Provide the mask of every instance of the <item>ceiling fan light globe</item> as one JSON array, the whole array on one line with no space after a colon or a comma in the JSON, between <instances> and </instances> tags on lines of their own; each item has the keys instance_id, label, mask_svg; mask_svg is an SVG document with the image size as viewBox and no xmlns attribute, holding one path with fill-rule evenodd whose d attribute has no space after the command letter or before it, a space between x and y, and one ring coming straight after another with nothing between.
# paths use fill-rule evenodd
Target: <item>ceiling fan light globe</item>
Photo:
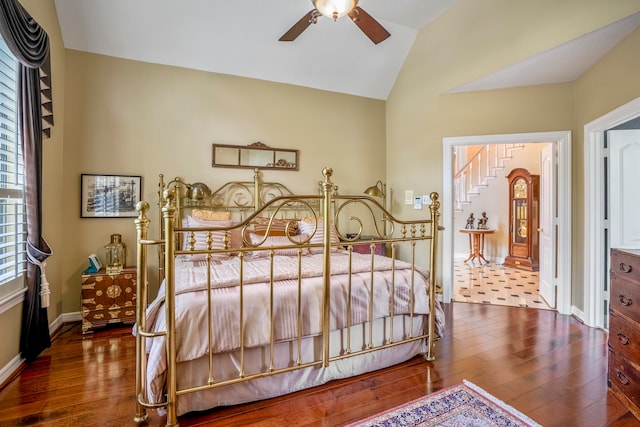
<instances>
[{"instance_id":1,"label":"ceiling fan light globe","mask_svg":"<svg viewBox=\"0 0 640 427\"><path fill-rule=\"evenodd\" d=\"M315 7L322 15L330 18L335 20L341 17L346 15L357 6L359 0L312 0Z\"/></svg>"}]
</instances>

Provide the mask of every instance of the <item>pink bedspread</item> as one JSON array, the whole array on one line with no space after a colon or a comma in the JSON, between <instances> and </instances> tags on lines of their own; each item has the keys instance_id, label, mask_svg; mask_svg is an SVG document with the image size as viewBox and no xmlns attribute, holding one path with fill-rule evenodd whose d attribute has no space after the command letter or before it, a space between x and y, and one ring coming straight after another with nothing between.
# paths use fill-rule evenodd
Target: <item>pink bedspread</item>
<instances>
[{"instance_id":1,"label":"pink bedspread","mask_svg":"<svg viewBox=\"0 0 640 427\"><path fill-rule=\"evenodd\" d=\"M369 320L369 296L372 278L374 295L373 314L374 319L390 316L392 288L395 292L394 314L409 314L411 284L413 279L413 314L429 314L428 285L428 273L423 270L412 270L408 263L376 255L374 260L375 272L370 272L371 256L353 253L351 281L352 295L350 325L360 324ZM206 262L178 260L175 267L176 287L176 340L178 362L196 359L208 353L207 282ZM240 288L237 284L239 275L239 258L220 259L211 265L212 288L211 293L213 334L212 349L214 353L231 351L239 347L240 313ZM268 275L270 259L266 258L254 258L244 262L243 276L245 347L268 345L270 337L270 288ZM273 311L275 340L289 340L297 337L298 289L298 257L276 256L274 260ZM302 336L320 334L322 327L322 254L303 256L301 280ZM338 251L331 254L331 330L347 327L347 295L349 283L349 265L347 252ZM165 370L164 337L148 339L149 365L148 379L155 378ZM164 283L157 297L147 309L147 329L156 331L165 329ZM437 303L436 327L441 335L443 327L443 316Z\"/></svg>"}]
</instances>

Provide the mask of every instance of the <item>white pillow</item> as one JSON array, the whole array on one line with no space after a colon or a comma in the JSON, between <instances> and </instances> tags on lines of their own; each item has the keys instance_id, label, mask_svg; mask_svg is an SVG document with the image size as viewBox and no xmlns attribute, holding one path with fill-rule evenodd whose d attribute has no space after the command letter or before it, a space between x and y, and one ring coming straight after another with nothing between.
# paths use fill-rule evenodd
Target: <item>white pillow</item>
<instances>
[{"instance_id":1,"label":"white pillow","mask_svg":"<svg viewBox=\"0 0 640 427\"><path fill-rule=\"evenodd\" d=\"M324 224L323 218L318 217L316 222L316 218L306 218L299 221L299 225L300 233L312 236L309 243L312 244L323 244ZM336 243L340 241L334 227L330 227L330 239L331 243ZM310 248L311 253L322 253L322 248ZM335 251L339 248L331 246L331 251ZM312 235L314 232L315 227L315 234Z\"/></svg>"},{"instance_id":2,"label":"white pillow","mask_svg":"<svg viewBox=\"0 0 640 427\"><path fill-rule=\"evenodd\" d=\"M229 220L207 220L195 218L190 215L183 220L183 226L186 228L207 228L228 227L234 224ZM207 241L209 232L194 232L193 236L195 239L194 250L207 250ZM221 230L211 232L212 244L211 249L224 249L224 242L225 232ZM190 250L189 241L191 238L191 232L184 232L184 250Z\"/></svg>"}]
</instances>

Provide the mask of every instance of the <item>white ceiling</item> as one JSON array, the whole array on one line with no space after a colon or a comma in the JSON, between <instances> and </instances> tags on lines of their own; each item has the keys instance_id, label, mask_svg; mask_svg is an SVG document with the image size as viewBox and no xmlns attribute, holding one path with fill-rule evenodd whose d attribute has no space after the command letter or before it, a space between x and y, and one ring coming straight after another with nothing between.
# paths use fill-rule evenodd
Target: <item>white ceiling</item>
<instances>
[{"instance_id":1,"label":"white ceiling","mask_svg":"<svg viewBox=\"0 0 640 427\"><path fill-rule=\"evenodd\" d=\"M376 46L346 17L335 22L324 17L308 28L294 42L279 42L278 38L313 8L312 2L304 0L230 0L55 0L65 48L122 58L285 83L379 99L386 99L419 30L442 14L459 0L360 0L359 5L391 33L391 37ZM565 81L579 75L639 24L640 17L639 13L634 19L628 18L588 40L576 40L577 45L558 48L456 89L460 91Z\"/></svg>"}]
</instances>

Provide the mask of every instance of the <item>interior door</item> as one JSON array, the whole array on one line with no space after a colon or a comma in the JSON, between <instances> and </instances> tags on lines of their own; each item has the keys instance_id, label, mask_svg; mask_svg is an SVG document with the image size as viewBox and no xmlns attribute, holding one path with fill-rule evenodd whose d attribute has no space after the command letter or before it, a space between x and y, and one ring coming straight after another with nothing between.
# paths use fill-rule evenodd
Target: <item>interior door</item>
<instances>
[{"instance_id":1,"label":"interior door","mask_svg":"<svg viewBox=\"0 0 640 427\"><path fill-rule=\"evenodd\" d=\"M556 307L555 253L554 248L555 231L554 186L554 173L555 169L554 154L554 144L546 144L541 153L540 196L539 261L539 283L540 295L552 309Z\"/></svg>"},{"instance_id":2,"label":"interior door","mask_svg":"<svg viewBox=\"0 0 640 427\"><path fill-rule=\"evenodd\" d=\"M616 130L607 132L609 148L609 214L610 248L640 248L640 221L638 221L638 212L640 212L640 191L637 186L640 181L640 130L634 129L630 130Z\"/></svg>"}]
</instances>

